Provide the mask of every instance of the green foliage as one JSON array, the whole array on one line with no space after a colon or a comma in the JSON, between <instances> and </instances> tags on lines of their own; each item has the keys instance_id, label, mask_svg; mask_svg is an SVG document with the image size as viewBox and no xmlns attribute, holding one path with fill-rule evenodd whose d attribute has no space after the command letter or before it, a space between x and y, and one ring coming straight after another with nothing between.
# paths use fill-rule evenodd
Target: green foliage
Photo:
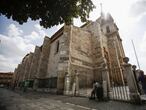
<instances>
[{"instance_id":1,"label":"green foliage","mask_svg":"<svg viewBox=\"0 0 146 110\"><path fill-rule=\"evenodd\" d=\"M89 14L93 9L95 7L92 2L91 0L0 0L0 15L5 15L7 18L11 18L15 21L19 22L19 24L23 24L23 23L27 22L28 19L31 18L31 20L38 20L40 21L40 25L46 28L56 25L64 23L69 24L71 24L73 18L80 18L82 22L85 22L89 16Z\"/></svg>"}]
</instances>

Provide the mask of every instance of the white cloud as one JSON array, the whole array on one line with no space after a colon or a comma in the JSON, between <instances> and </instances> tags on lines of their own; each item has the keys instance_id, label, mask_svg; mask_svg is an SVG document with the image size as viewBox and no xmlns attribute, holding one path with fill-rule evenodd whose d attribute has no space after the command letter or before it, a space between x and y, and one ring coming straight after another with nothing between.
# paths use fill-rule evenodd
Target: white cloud
<instances>
[{"instance_id":1,"label":"white cloud","mask_svg":"<svg viewBox=\"0 0 146 110\"><path fill-rule=\"evenodd\" d=\"M28 35L24 35L22 30L14 24L10 24L7 29L8 29L8 35L6 35L0 34L0 38L1 42L0 47L0 71L13 71L17 64L19 64L24 56L31 51L33 52L36 45L41 45L43 41L44 35L46 34L45 31L41 30L43 29L37 26L37 29L39 30L33 31L29 34Z\"/></svg>"},{"instance_id":2,"label":"white cloud","mask_svg":"<svg viewBox=\"0 0 146 110\"><path fill-rule=\"evenodd\" d=\"M15 26L17 25L11 24L10 24L8 28L8 36L10 37L14 37L19 36L23 34L23 31L21 30L17 27Z\"/></svg>"},{"instance_id":3,"label":"white cloud","mask_svg":"<svg viewBox=\"0 0 146 110\"><path fill-rule=\"evenodd\" d=\"M14 68L16 68L18 64L22 61L22 59L25 55L31 51L32 52L33 52L36 45L41 46L43 42L43 40L46 34L45 30L38 24L35 24L33 29L35 29L30 32L31 33L26 35L24 30L24 33L19 27L14 24L10 24L7 29L7 33L9 34L3 35L5 34L0 34L0 41L1 39L0 48L0 71L14 71ZM56 26L48 31L49 35L50 34L54 33L54 30L56 30L58 29L56 28L60 26Z\"/></svg>"},{"instance_id":4,"label":"white cloud","mask_svg":"<svg viewBox=\"0 0 146 110\"><path fill-rule=\"evenodd\" d=\"M11 59L13 58L2 56L4 55L0 55L0 71L6 72L9 71L13 71L13 70L17 65L19 63L18 58L20 61L20 58L18 57Z\"/></svg>"},{"instance_id":5,"label":"white cloud","mask_svg":"<svg viewBox=\"0 0 146 110\"><path fill-rule=\"evenodd\" d=\"M129 16L128 20L129 19L128 21L131 23L137 23L141 21L143 17L144 18L146 16L146 12L142 12L144 13L139 14L136 16Z\"/></svg>"},{"instance_id":6,"label":"white cloud","mask_svg":"<svg viewBox=\"0 0 146 110\"><path fill-rule=\"evenodd\" d=\"M146 0L138 0L134 2L133 3L130 8L131 15L135 17L138 17L136 16L143 14L141 13L145 13L146 9Z\"/></svg>"},{"instance_id":7,"label":"white cloud","mask_svg":"<svg viewBox=\"0 0 146 110\"><path fill-rule=\"evenodd\" d=\"M146 33L145 31L143 38L142 37L142 42L140 44L140 51L144 53L146 53ZM146 57L146 54L145 55Z\"/></svg>"},{"instance_id":8,"label":"white cloud","mask_svg":"<svg viewBox=\"0 0 146 110\"><path fill-rule=\"evenodd\" d=\"M141 42L140 45L140 55L139 56L141 69L142 69L146 72L146 32L145 32ZM146 74L146 73L145 73L145 74Z\"/></svg>"},{"instance_id":9,"label":"white cloud","mask_svg":"<svg viewBox=\"0 0 146 110\"><path fill-rule=\"evenodd\" d=\"M25 55L27 53L34 50L34 45L25 43L25 39L23 39L20 37L12 37L14 38L7 36L5 36L0 34L1 43L0 46L0 71L13 71L16 66L16 65L20 63L22 59Z\"/></svg>"},{"instance_id":10,"label":"white cloud","mask_svg":"<svg viewBox=\"0 0 146 110\"><path fill-rule=\"evenodd\" d=\"M47 34L46 33L40 25L41 24L35 24L34 26L36 30L41 37L43 37Z\"/></svg>"},{"instance_id":11,"label":"white cloud","mask_svg":"<svg viewBox=\"0 0 146 110\"><path fill-rule=\"evenodd\" d=\"M40 37L38 33L34 31L32 31L31 34L27 35L24 36L24 38L30 41L37 39L41 38Z\"/></svg>"},{"instance_id":12,"label":"white cloud","mask_svg":"<svg viewBox=\"0 0 146 110\"><path fill-rule=\"evenodd\" d=\"M41 24L35 24L34 27L39 30L40 30L44 29L39 25Z\"/></svg>"},{"instance_id":13,"label":"white cloud","mask_svg":"<svg viewBox=\"0 0 146 110\"><path fill-rule=\"evenodd\" d=\"M18 42L16 37L16 39L3 35L0 34L1 43L0 48L1 52L0 50L0 54L2 54L9 57L10 56L15 56L14 53L18 55L16 56L23 55L21 53L23 52L19 49L19 45L20 43L18 39Z\"/></svg>"}]
</instances>

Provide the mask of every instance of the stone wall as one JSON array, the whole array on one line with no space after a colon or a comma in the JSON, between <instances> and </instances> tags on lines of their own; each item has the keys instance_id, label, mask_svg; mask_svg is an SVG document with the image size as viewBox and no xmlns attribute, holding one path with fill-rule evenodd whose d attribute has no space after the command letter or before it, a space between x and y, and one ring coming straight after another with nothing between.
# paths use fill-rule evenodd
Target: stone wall
<instances>
[{"instance_id":1,"label":"stone wall","mask_svg":"<svg viewBox=\"0 0 146 110\"><path fill-rule=\"evenodd\" d=\"M50 54L48 59L48 63L47 76L45 76L49 78L50 77L57 77L58 67L58 65L60 57L60 50L61 48L63 35L60 36L60 37L51 43L50 50ZM57 46L58 44L56 43L59 43L59 50L57 53Z\"/></svg>"},{"instance_id":2,"label":"stone wall","mask_svg":"<svg viewBox=\"0 0 146 110\"><path fill-rule=\"evenodd\" d=\"M70 89L72 89L73 84L75 81L75 72L76 70L79 75L79 86L80 88L91 87L92 85L92 83L94 79L93 67L94 67L93 57L92 44L92 34L89 32L83 29L77 27L73 27L71 31L72 31L71 42L70 41L71 49L70 47L71 64L70 68L71 76L71 85Z\"/></svg>"},{"instance_id":3,"label":"stone wall","mask_svg":"<svg viewBox=\"0 0 146 110\"><path fill-rule=\"evenodd\" d=\"M88 31L92 34L92 40L91 40L93 56L92 57L94 65L94 76L95 80L100 81L102 80L102 67L103 69L102 65L104 64L107 65L106 61L105 60L104 51L104 47L107 51L107 38L102 31L101 25L100 25L99 21L94 21L96 22L92 22L88 24L88 25L83 28L84 29Z\"/></svg>"},{"instance_id":4,"label":"stone wall","mask_svg":"<svg viewBox=\"0 0 146 110\"><path fill-rule=\"evenodd\" d=\"M48 65L48 60L50 53L50 42L51 44L50 38L46 37L45 36L43 44L41 48L41 52L39 60L39 64L37 70L38 68L37 73L37 78L44 79L42 78L46 78Z\"/></svg>"},{"instance_id":5,"label":"stone wall","mask_svg":"<svg viewBox=\"0 0 146 110\"><path fill-rule=\"evenodd\" d=\"M40 47L36 46L35 49L33 56L33 58L31 64L30 74L29 78L31 79L35 79L37 76L37 70L39 63L40 54L41 52Z\"/></svg>"},{"instance_id":6,"label":"stone wall","mask_svg":"<svg viewBox=\"0 0 146 110\"><path fill-rule=\"evenodd\" d=\"M25 73L24 75L25 69L25 63L23 61L21 64L21 72L18 74L20 74L19 79L19 81L23 81L24 77Z\"/></svg>"},{"instance_id":7,"label":"stone wall","mask_svg":"<svg viewBox=\"0 0 146 110\"><path fill-rule=\"evenodd\" d=\"M16 79L17 85L18 87L18 83L19 83L21 79L20 80L21 74L21 65L19 63L17 68L16 75Z\"/></svg>"},{"instance_id":8,"label":"stone wall","mask_svg":"<svg viewBox=\"0 0 146 110\"><path fill-rule=\"evenodd\" d=\"M25 73L25 80L28 79L29 79L30 74L29 76L30 73L30 69L33 56L33 53L30 53L26 58L26 62L25 71L24 75Z\"/></svg>"}]
</instances>

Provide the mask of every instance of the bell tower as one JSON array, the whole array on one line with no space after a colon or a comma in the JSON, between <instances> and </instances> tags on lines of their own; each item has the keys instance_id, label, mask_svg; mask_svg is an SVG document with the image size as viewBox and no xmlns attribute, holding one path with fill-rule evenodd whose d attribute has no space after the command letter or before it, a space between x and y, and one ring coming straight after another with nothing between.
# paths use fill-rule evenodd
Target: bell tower
<instances>
[{"instance_id":1,"label":"bell tower","mask_svg":"<svg viewBox=\"0 0 146 110\"><path fill-rule=\"evenodd\" d=\"M122 82L120 83L124 83L124 81L122 73L122 69L121 69L122 67L123 59L125 56L125 55L122 43L122 38L121 40L118 30L119 32L119 30L115 22L114 21L113 16L112 18L111 14L107 13L106 15L101 15L101 20L100 24L102 33L103 33L106 38L107 44L107 49L106 47L108 54L109 64L108 64L110 68L109 69L109 70L111 74L112 79L117 81L117 83ZM115 78L115 76L118 76L118 78Z\"/></svg>"},{"instance_id":2,"label":"bell tower","mask_svg":"<svg viewBox=\"0 0 146 110\"><path fill-rule=\"evenodd\" d=\"M104 15L106 14L101 14L101 24L100 22L102 31L105 35L109 35L115 32L119 32L117 31L119 30L117 26L114 22L113 18L112 18L111 14L107 13L109 14Z\"/></svg>"}]
</instances>

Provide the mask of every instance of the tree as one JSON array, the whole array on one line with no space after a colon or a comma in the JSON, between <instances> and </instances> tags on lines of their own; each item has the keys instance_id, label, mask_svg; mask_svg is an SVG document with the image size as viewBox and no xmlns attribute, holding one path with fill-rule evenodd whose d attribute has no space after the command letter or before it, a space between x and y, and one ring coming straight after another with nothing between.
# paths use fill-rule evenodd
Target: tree
<instances>
[{"instance_id":1,"label":"tree","mask_svg":"<svg viewBox=\"0 0 146 110\"><path fill-rule=\"evenodd\" d=\"M69 24L71 24L73 18L80 18L82 22L84 22L89 18L89 14L93 9L95 7L91 0L0 0L0 15L5 15L6 17L10 19L11 18L15 21L19 22L19 24L22 24L28 21L29 17L32 20L38 20L40 21L40 25L46 28L56 25L64 23Z\"/></svg>"}]
</instances>

